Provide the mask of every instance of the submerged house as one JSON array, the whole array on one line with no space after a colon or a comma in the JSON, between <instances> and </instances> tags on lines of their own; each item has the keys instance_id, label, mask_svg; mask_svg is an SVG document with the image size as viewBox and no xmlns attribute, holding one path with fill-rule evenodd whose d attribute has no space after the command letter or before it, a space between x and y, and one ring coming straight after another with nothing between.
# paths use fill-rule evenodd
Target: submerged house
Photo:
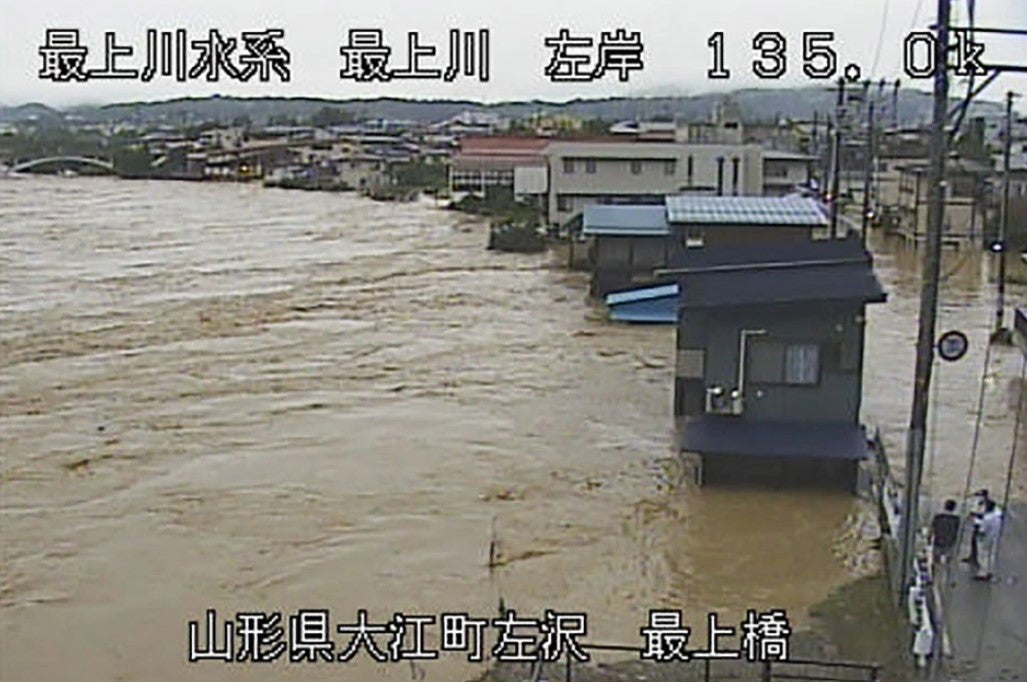
<instances>
[{"instance_id":1,"label":"submerged house","mask_svg":"<svg viewBox=\"0 0 1027 682\"><path fill-rule=\"evenodd\" d=\"M590 288L591 295L601 296L613 291L654 283L654 270L666 267L672 248L670 227L666 219L666 208L662 203L657 205L594 205L585 207L582 233L589 241L588 265L592 273Z\"/></svg>"},{"instance_id":2,"label":"submerged house","mask_svg":"<svg viewBox=\"0 0 1027 682\"><path fill-rule=\"evenodd\" d=\"M830 238L829 221L819 203L812 199L800 197L716 197L684 195L666 197L662 206L590 206L585 208L583 234L590 239L591 294L604 297L614 320L673 323L677 318L676 291L666 287L677 283L675 277L659 274L679 250L722 245L802 243Z\"/></svg>"},{"instance_id":3,"label":"submerged house","mask_svg":"<svg viewBox=\"0 0 1027 682\"><path fill-rule=\"evenodd\" d=\"M859 420L862 388L865 306L887 298L873 272L872 259L856 237L804 242L708 246L680 252L673 265L681 289L674 389L674 414L680 454L692 466L697 483L779 479L833 484L852 489L857 483L858 462L867 454L866 436Z\"/></svg>"}]
</instances>

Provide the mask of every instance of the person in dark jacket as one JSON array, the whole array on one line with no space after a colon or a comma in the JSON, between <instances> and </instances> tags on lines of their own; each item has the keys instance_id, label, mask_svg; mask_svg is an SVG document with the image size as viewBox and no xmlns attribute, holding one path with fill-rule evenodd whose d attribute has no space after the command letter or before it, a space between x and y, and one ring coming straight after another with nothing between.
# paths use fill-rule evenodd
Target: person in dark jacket
<instances>
[{"instance_id":1,"label":"person in dark jacket","mask_svg":"<svg viewBox=\"0 0 1027 682\"><path fill-rule=\"evenodd\" d=\"M931 527L931 539L935 560L947 563L953 552L958 538L960 519L956 512L956 501L949 499L944 502L944 511L938 513L933 517Z\"/></svg>"}]
</instances>

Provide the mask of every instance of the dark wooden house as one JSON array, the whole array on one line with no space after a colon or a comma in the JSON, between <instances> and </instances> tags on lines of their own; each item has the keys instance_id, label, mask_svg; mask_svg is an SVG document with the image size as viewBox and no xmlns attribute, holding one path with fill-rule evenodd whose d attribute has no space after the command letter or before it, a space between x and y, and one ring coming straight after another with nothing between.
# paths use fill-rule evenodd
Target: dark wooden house
<instances>
[{"instance_id":1,"label":"dark wooden house","mask_svg":"<svg viewBox=\"0 0 1027 682\"><path fill-rule=\"evenodd\" d=\"M858 462L868 453L860 416L866 304L885 301L885 295L874 274L871 257L855 237L833 240L712 246L681 250L672 263L681 289L677 335L674 411L680 452L693 467L698 483L759 480L807 481L852 487L856 484Z\"/></svg>"}]
</instances>

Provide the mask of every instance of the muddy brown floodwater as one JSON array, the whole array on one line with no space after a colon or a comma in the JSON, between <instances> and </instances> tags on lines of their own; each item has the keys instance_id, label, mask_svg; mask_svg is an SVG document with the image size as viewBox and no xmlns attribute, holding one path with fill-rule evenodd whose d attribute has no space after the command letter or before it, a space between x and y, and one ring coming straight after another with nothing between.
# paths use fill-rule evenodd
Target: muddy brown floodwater
<instances>
[{"instance_id":1,"label":"muddy brown floodwater","mask_svg":"<svg viewBox=\"0 0 1027 682\"><path fill-rule=\"evenodd\" d=\"M188 623L215 607L221 613L328 608L334 623L354 621L360 607L378 622L397 612L431 614L456 611L492 617L500 599L526 616L548 608L588 612L591 642L636 643L650 607L678 607L701 633L707 610L737 622L745 608L782 607L800 627L808 607L874 566L865 507L845 494L713 489L683 491L670 488L670 397L674 342L671 328L611 326L585 303L583 277L557 268L550 257L486 253L483 223L424 203L385 205L349 195L279 191L249 185L42 178L0 180L0 427L3 441L0 589L0 677L6 680L410 679L409 666L371 664L365 655L348 664L187 664ZM928 465L929 491L937 497L963 490L992 296L977 253L949 257L941 325L963 328L974 342L966 360L939 369L934 456ZM882 426L898 465L910 391L917 290L914 252L877 244L879 273L891 301L871 310L865 413ZM1004 349L993 355L975 484L1001 488L1011 437L1018 355ZM481 672L455 653L422 666L427 680L463 680ZM502 565L491 574L485 564L494 523ZM1021 466L1015 491L1024 492Z\"/></svg>"}]
</instances>

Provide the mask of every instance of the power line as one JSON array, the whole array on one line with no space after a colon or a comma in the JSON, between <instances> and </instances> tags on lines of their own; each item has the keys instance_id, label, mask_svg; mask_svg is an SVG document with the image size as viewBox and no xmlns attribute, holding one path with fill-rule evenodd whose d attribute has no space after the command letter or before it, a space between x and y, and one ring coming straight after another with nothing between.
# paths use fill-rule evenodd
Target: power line
<instances>
[{"instance_id":1,"label":"power line","mask_svg":"<svg viewBox=\"0 0 1027 682\"><path fill-rule=\"evenodd\" d=\"M880 57L882 45L888 17L888 0L883 0L884 5L877 44L874 57L873 64L870 71L871 73L871 80L875 80L877 73L877 69Z\"/></svg>"},{"instance_id":2,"label":"power line","mask_svg":"<svg viewBox=\"0 0 1027 682\"><path fill-rule=\"evenodd\" d=\"M923 0L918 0L914 14L906 33L912 32L913 28L915 27L920 15L921 9L922 11Z\"/></svg>"}]
</instances>

